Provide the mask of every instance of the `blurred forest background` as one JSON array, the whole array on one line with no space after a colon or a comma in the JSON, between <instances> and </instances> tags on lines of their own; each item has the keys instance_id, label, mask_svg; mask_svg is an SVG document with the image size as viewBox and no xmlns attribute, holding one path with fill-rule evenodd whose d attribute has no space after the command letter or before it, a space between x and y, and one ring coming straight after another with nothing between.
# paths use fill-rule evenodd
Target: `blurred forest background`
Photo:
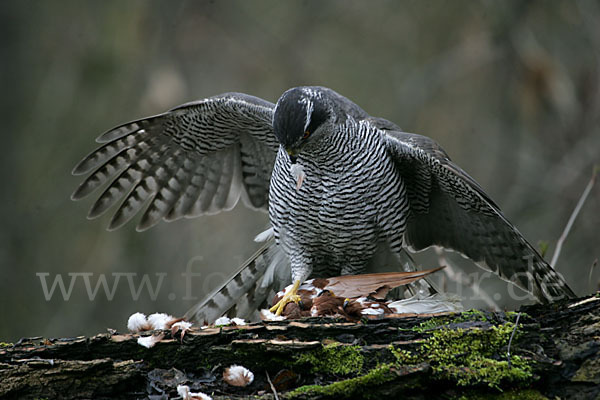
<instances>
[{"instance_id":1,"label":"blurred forest background","mask_svg":"<svg viewBox=\"0 0 600 400\"><path fill-rule=\"evenodd\" d=\"M2 144L0 206L0 341L13 341L25 335L70 336L98 333L109 327L125 330L127 317L135 311L183 314L203 294L215 286L259 247L251 239L267 225L267 216L239 207L226 214L162 224L138 234L133 223L115 232L106 231L109 215L89 222L85 217L93 199L73 203L69 196L82 179L69 174L74 165L95 146L94 138L119 123L158 113L182 103L228 91L246 92L274 102L285 89L304 84L328 86L353 100L371 114L390 119L408 131L424 134L437 140L458 164L476 179L535 247L540 241L548 243L548 261L566 223L600 159L600 3L596 1L478 1L446 0L416 1L86 1L3 1L0 6ZM597 289L598 268L589 272L600 251L600 187L593 188L563 248L557 267L579 295ZM110 290L117 275L127 273L137 288L145 274L155 287L162 275L162 284L154 297L146 288L135 298L124 274L109 297L101 286L92 301L83 279L87 275L93 290L100 276L105 276ZM501 308L518 304L507 300L504 282L492 280L481 283ZM62 277L67 291L74 276L72 291L65 301L57 285L52 296L45 295L42 282L46 278L49 291L57 275ZM427 268L438 262L433 255L416 257ZM181 276L188 268L201 275L188 282ZM466 261L465 273L478 270ZM459 290L449 281L448 291Z\"/></svg>"}]
</instances>

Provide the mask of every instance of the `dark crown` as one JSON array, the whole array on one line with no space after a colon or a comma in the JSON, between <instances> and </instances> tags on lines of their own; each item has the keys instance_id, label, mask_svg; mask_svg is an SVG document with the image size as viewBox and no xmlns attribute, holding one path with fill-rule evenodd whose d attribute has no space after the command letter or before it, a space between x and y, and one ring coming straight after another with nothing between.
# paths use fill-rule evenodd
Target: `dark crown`
<instances>
[{"instance_id":1,"label":"dark crown","mask_svg":"<svg viewBox=\"0 0 600 400\"><path fill-rule=\"evenodd\" d=\"M275 135L281 144L285 147L292 147L298 144L305 135L306 131L313 133L329 117L329 113L326 107L325 102L322 96L312 96L302 88L294 88L285 92L278 101L273 120L273 126ZM307 118L311 120L307 126ZM312 111L307 109L312 107Z\"/></svg>"}]
</instances>

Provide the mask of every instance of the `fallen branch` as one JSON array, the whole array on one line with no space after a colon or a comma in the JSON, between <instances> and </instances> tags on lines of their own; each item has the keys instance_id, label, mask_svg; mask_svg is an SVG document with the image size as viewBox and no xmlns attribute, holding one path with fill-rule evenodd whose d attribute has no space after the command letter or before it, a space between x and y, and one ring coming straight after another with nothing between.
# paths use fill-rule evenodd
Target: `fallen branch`
<instances>
[{"instance_id":1,"label":"fallen branch","mask_svg":"<svg viewBox=\"0 0 600 400\"><path fill-rule=\"evenodd\" d=\"M597 398L600 394L600 296L596 296L555 304L523 307L517 325L517 313L473 311L451 314L425 315L405 315L400 318L368 319L355 323L329 318L318 318L199 329L192 326L181 339L181 332L159 331L165 337L149 349L138 344L138 337L152 333L131 334L105 333L94 336L58 339L34 338L0 346L0 398L95 398L171 398L177 396L177 385L187 385L190 392L203 392L215 399L228 398L289 399L395 397L410 399L490 395L515 391L515 395L545 396L551 398ZM242 365L253 372L254 380L246 387L231 386L224 382L222 371L233 364Z\"/></svg>"}]
</instances>

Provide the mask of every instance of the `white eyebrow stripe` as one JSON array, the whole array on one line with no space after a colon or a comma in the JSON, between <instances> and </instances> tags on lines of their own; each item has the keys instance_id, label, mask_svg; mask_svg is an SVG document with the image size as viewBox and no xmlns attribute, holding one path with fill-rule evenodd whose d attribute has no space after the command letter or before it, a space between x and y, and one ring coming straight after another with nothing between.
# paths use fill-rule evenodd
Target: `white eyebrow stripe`
<instances>
[{"instance_id":1,"label":"white eyebrow stripe","mask_svg":"<svg viewBox=\"0 0 600 400\"><path fill-rule=\"evenodd\" d=\"M314 104L313 103L309 98L304 97L300 99L299 98L299 103L305 105L306 107L306 115L304 129L305 133L310 124L311 120L312 113L314 108Z\"/></svg>"}]
</instances>

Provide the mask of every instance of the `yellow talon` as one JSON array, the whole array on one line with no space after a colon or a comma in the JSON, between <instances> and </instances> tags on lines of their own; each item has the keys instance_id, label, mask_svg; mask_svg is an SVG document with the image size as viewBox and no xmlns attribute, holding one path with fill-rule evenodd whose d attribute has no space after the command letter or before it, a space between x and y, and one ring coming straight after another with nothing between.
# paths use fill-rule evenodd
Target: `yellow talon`
<instances>
[{"instance_id":1,"label":"yellow talon","mask_svg":"<svg viewBox=\"0 0 600 400\"><path fill-rule=\"evenodd\" d=\"M301 299L297 292L300 285L300 280L296 280L294 284L290 290L284 294L281 300L277 302L274 306L270 308L270 312L274 312L278 316L282 314L283 310L288 303L293 302L298 303Z\"/></svg>"},{"instance_id":2,"label":"yellow talon","mask_svg":"<svg viewBox=\"0 0 600 400\"><path fill-rule=\"evenodd\" d=\"M346 298L343 303L342 309L344 309L345 311L345 308L350 304L348 303L352 300L348 298Z\"/></svg>"}]
</instances>

